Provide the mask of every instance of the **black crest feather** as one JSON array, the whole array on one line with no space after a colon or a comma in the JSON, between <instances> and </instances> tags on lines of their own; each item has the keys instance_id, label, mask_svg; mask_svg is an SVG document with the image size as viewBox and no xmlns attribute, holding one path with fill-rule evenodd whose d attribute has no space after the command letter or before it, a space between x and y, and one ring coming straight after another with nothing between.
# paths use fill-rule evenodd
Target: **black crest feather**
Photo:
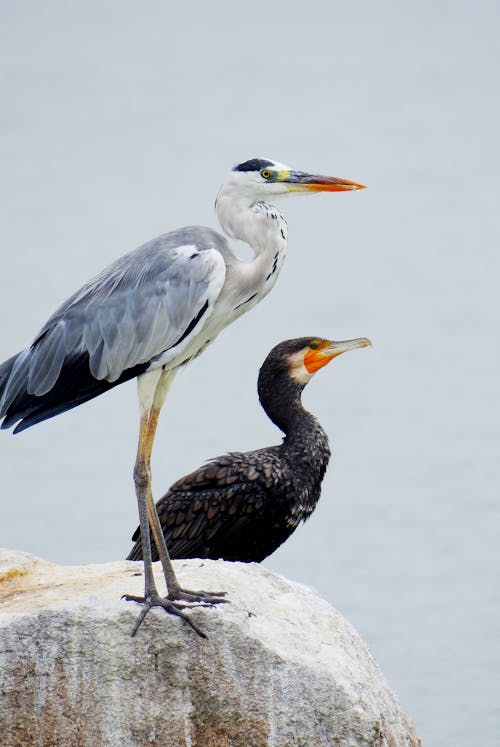
<instances>
[{"instance_id":1,"label":"black crest feather","mask_svg":"<svg viewBox=\"0 0 500 747\"><path fill-rule=\"evenodd\" d=\"M242 163L234 167L233 171L239 171L243 172L248 171L259 171L267 167L273 167L274 163L268 160L264 159L257 158L253 158Z\"/></svg>"}]
</instances>

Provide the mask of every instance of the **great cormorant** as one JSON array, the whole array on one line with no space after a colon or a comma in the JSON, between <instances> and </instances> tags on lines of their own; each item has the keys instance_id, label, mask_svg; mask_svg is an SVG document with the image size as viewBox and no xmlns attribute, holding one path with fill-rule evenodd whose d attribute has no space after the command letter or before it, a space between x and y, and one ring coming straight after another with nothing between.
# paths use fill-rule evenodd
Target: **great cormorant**
<instances>
[{"instance_id":1,"label":"great cormorant","mask_svg":"<svg viewBox=\"0 0 500 747\"><path fill-rule=\"evenodd\" d=\"M177 481L157 503L157 511L171 558L206 558L248 562L259 562L276 550L313 511L320 496L321 485L330 456L330 452L327 435L315 417L304 408L301 402L301 393L316 371L345 351L370 345L367 338L338 342L309 337L285 341L273 348L260 369L258 380L258 393L261 404L267 415L285 434L282 444L247 452L234 452L212 459L200 468ZM136 542L128 557L129 561L142 559L142 546L138 528L132 538ZM152 549L153 559L159 559L153 544Z\"/></svg>"}]
</instances>

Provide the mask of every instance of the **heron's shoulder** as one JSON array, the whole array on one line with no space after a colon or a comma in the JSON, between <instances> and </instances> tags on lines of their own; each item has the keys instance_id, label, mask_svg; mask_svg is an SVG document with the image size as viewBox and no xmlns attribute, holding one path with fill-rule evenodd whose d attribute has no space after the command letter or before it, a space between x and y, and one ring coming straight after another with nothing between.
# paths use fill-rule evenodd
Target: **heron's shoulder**
<instances>
[{"instance_id":1,"label":"heron's shoulder","mask_svg":"<svg viewBox=\"0 0 500 747\"><path fill-rule=\"evenodd\" d=\"M133 288L153 282L160 282L171 273L178 271L180 265L186 265L191 273L197 273L195 266L188 266L188 261L194 254L198 255L198 265L204 261L207 271L213 268L223 272L223 260L227 243L223 236L210 228L193 226L180 229L163 234L150 240L116 259L88 281L59 307L49 322L60 316L61 312L82 302L87 303L90 297L101 301L117 291Z\"/></svg>"},{"instance_id":2,"label":"heron's shoulder","mask_svg":"<svg viewBox=\"0 0 500 747\"><path fill-rule=\"evenodd\" d=\"M213 250L217 250L224 254L228 246L226 239L218 232L210 228L202 226L188 226L162 234L148 241L122 258L136 254L144 254L149 255L159 253L164 253L168 254L173 253L180 248L187 246L191 246L199 251Z\"/></svg>"},{"instance_id":3,"label":"heron's shoulder","mask_svg":"<svg viewBox=\"0 0 500 747\"><path fill-rule=\"evenodd\" d=\"M189 260L197 255L198 262L221 265L228 251L228 246L224 237L211 228L194 226L179 229L157 236L118 258L87 283L85 287L103 287L117 282L134 284L160 279L163 274L168 274L183 265L189 266Z\"/></svg>"}]
</instances>

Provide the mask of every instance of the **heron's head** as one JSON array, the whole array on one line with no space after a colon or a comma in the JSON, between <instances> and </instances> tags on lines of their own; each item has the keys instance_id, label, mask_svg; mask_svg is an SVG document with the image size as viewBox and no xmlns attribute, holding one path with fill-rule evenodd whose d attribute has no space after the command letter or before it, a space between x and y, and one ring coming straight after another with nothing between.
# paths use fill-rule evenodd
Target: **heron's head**
<instances>
[{"instance_id":1,"label":"heron's head","mask_svg":"<svg viewBox=\"0 0 500 747\"><path fill-rule=\"evenodd\" d=\"M342 192L363 189L364 185L341 178L317 175L295 170L279 162L261 158L253 158L235 166L228 179L232 187L256 201L263 200L268 196L286 195L293 192L312 193L323 191L334 192Z\"/></svg>"}]
</instances>

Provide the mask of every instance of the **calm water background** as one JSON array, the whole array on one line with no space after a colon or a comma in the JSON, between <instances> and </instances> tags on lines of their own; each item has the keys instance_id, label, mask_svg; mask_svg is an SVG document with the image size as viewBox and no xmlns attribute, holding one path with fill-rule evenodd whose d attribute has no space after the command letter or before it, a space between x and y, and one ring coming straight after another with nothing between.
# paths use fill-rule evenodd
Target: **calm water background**
<instances>
[{"instance_id":1,"label":"calm water background","mask_svg":"<svg viewBox=\"0 0 500 747\"><path fill-rule=\"evenodd\" d=\"M290 200L282 206L289 220L290 240L288 261L273 294L230 329L176 381L161 422L154 455L155 492L160 495L176 477L217 453L278 442L280 436L258 408L255 390L256 372L271 346L282 339L307 334L337 337L370 336L375 347L344 356L318 375L303 397L331 435L334 455L317 512L266 565L314 587L349 618L367 640L428 747L500 746L498 534L499 520L498 171L498 4L493 2L387 2L235 3L27 2L1 3L1 237L0 354L3 359L27 344L59 302L119 254L166 230L191 223L214 225L213 202L221 180L234 163L256 155L274 157L297 168L335 174L368 183L366 192ZM65 564L115 560L126 555L137 516L131 478L137 432L136 385L132 382L81 408L14 438L6 432L1 438L0 542Z\"/></svg>"}]
</instances>

